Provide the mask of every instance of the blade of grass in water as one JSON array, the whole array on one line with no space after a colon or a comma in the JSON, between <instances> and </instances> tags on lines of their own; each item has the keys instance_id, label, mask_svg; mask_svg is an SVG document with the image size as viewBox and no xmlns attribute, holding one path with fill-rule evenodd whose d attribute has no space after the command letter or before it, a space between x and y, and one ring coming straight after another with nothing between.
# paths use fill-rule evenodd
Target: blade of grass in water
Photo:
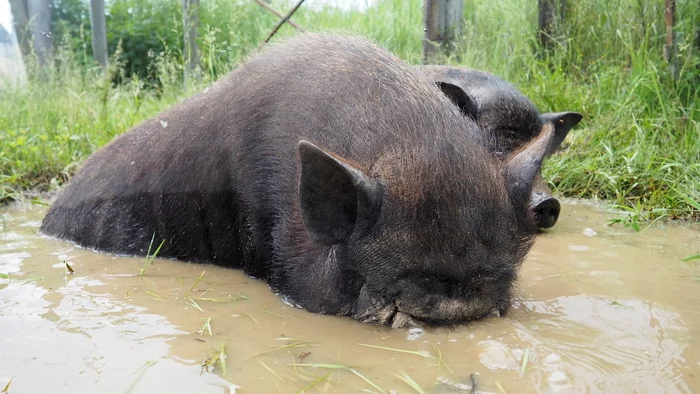
<instances>
[{"instance_id":1,"label":"blade of grass in water","mask_svg":"<svg viewBox=\"0 0 700 394\"><path fill-rule=\"evenodd\" d=\"M186 298L186 302L192 306L197 309L201 312L203 312L203 311L199 305L198 305L194 299L190 298Z\"/></svg>"},{"instance_id":2,"label":"blade of grass in water","mask_svg":"<svg viewBox=\"0 0 700 394\"><path fill-rule=\"evenodd\" d=\"M195 301L207 301L217 303L235 303L239 300L250 300L250 297L245 296L240 294L240 292L232 299L223 299L215 298L197 297L193 298L189 296L189 291L188 294L183 298L189 302L194 306L201 311L201 309ZM204 294L210 290L206 290L203 294ZM204 271L200 276L204 275Z\"/></svg>"},{"instance_id":3,"label":"blade of grass in water","mask_svg":"<svg viewBox=\"0 0 700 394\"><path fill-rule=\"evenodd\" d=\"M411 354L426 358L428 358L432 357L432 356L423 352L406 350L380 346L364 344L359 344L357 345L367 347L374 348L384 350L397 352L402 353Z\"/></svg>"},{"instance_id":4,"label":"blade of grass in water","mask_svg":"<svg viewBox=\"0 0 700 394\"><path fill-rule=\"evenodd\" d=\"M319 368L335 370L345 370L349 371L357 376L363 380L381 393L385 394L386 392L374 383L368 378L364 375L358 371L354 367L342 364L338 364L320 363L316 364L302 363L294 363L288 365L298 367L304 367Z\"/></svg>"},{"instance_id":5,"label":"blade of grass in water","mask_svg":"<svg viewBox=\"0 0 700 394\"><path fill-rule=\"evenodd\" d=\"M439 356L438 367L438 375L440 366L444 366L447 370L453 377L457 377L457 375L452 369L442 358L442 354L440 350L436 344L432 344L436 352Z\"/></svg>"},{"instance_id":6,"label":"blade of grass in water","mask_svg":"<svg viewBox=\"0 0 700 394\"><path fill-rule=\"evenodd\" d=\"M251 320L252 320L257 326L258 322L255 318L250 315L246 313L242 313L241 311L240 315L247 317Z\"/></svg>"},{"instance_id":7,"label":"blade of grass in water","mask_svg":"<svg viewBox=\"0 0 700 394\"><path fill-rule=\"evenodd\" d=\"M398 378L414 389L417 393L422 394L426 394L426 392L418 383L405 373L401 374L403 375L394 375Z\"/></svg>"},{"instance_id":8,"label":"blade of grass in water","mask_svg":"<svg viewBox=\"0 0 700 394\"><path fill-rule=\"evenodd\" d=\"M209 335L212 336L211 323L211 318L203 318L199 320L206 320L202 328L198 331L196 332L200 334L201 337L204 333L205 328L206 329Z\"/></svg>"},{"instance_id":9,"label":"blade of grass in water","mask_svg":"<svg viewBox=\"0 0 700 394\"><path fill-rule=\"evenodd\" d=\"M683 259L682 261L686 262L696 260L700 260L700 254L695 254L697 255L690 256Z\"/></svg>"},{"instance_id":10,"label":"blade of grass in water","mask_svg":"<svg viewBox=\"0 0 700 394\"><path fill-rule=\"evenodd\" d=\"M195 281L191 287L188 292L185 296L186 299L191 293L202 278L206 271L203 271Z\"/></svg>"},{"instance_id":11,"label":"blade of grass in water","mask_svg":"<svg viewBox=\"0 0 700 394\"><path fill-rule=\"evenodd\" d=\"M162 240L160 244L152 255L150 255L151 247L152 247L155 235L154 231L151 242L149 245L149 248L147 252L147 256L143 266L140 270L139 275L141 276L145 275L145 274L147 270L152 264L161 249L164 244L165 240Z\"/></svg>"},{"instance_id":12,"label":"blade of grass in water","mask_svg":"<svg viewBox=\"0 0 700 394\"><path fill-rule=\"evenodd\" d=\"M495 384L497 388L501 394L507 394L506 390L503 387L499 381L495 381Z\"/></svg>"},{"instance_id":13,"label":"blade of grass in water","mask_svg":"<svg viewBox=\"0 0 700 394\"><path fill-rule=\"evenodd\" d=\"M153 232L151 242L150 240L149 246L147 252L147 256L149 256L151 252L153 243L155 238L155 232Z\"/></svg>"},{"instance_id":14,"label":"blade of grass in water","mask_svg":"<svg viewBox=\"0 0 700 394\"><path fill-rule=\"evenodd\" d=\"M529 357L529 345L524 352L523 360L521 366L521 373L525 374L526 370Z\"/></svg>"},{"instance_id":15,"label":"blade of grass in water","mask_svg":"<svg viewBox=\"0 0 700 394\"><path fill-rule=\"evenodd\" d=\"M143 371L149 367L155 364L159 360L152 361L148 360L144 365L137 370L134 374L138 374L137 378L132 383L127 390L126 393L127 394L131 393L138 382L139 382L143 375Z\"/></svg>"},{"instance_id":16,"label":"blade of grass in water","mask_svg":"<svg viewBox=\"0 0 700 394\"><path fill-rule=\"evenodd\" d=\"M145 369L155 364L158 360L153 361L149 360L147 360L145 364L139 368L135 373L134 371L134 375L139 373Z\"/></svg>"},{"instance_id":17,"label":"blade of grass in water","mask_svg":"<svg viewBox=\"0 0 700 394\"><path fill-rule=\"evenodd\" d=\"M295 342L297 343L293 343L281 346L274 349L272 349L255 354L246 358L240 361L246 361L253 358L261 355L270 353L286 349L298 347L313 346L319 346L315 344L310 342Z\"/></svg>"},{"instance_id":18,"label":"blade of grass in water","mask_svg":"<svg viewBox=\"0 0 700 394\"><path fill-rule=\"evenodd\" d=\"M283 315L272 312L266 309L261 309L262 312L267 313L274 316L282 318L284 318L284 316Z\"/></svg>"},{"instance_id":19,"label":"blade of grass in water","mask_svg":"<svg viewBox=\"0 0 700 394\"><path fill-rule=\"evenodd\" d=\"M227 375L227 364L226 360L228 356L227 355L225 351L225 341L221 346L220 350L218 354L218 361L223 375Z\"/></svg>"},{"instance_id":20,"label":"blade of grass in water","mask_svg":"<svg viewBox=\"0 0 700 394\"><path fill-rule=\"evenodd\" d=\"M289 364L287 365L294 366L303 367L320 368L329 369L342 370L349 369L350 367L340 364L322 364L324 363L316 364L311 364L295 363L293 364Z\"/></svg>"},{"instance_id":21,"label":"blade of grass in water","mask_svg":"<svg viewBox=\"0 0 700 394\"><path fill-rule=\"evenodd\" d=\"M13 377L10 377L10 379L1 392L2 393L8 393L10 387L13 380Z\"/></svg>"},{"instance_id":22,"label":"blade of grass in water","mask_svg":"<svg viewBox=\"0 0 700 394\"><path fill-rule=\"evenodd\" d=\"M263 362L264 361L258 360L258 364L259 363L267 370L277 378L283 382L287 382L288 381L278 374Z\"/></svg>"},{"instance_id":23,"label":"blade of grass in water","mask_svg":"<svg viewBox=\"0 0 700 394\"><path fill-rule=\"evenodd\" d=\"M348 370L363 380L368 384L380 392L380 393L385 394L386 392L377 385L370 380L365 376L356 370L352 368Z\"/></svg>"},{"instance_id":24,"label":"blade of grass in water","mask_svg":"<svg viewBox=\"0 0 700 394\"><path fill-rule=\"evenodd\" d=\"M433 347L436 352L438 355L438 362L436 370L436 379L440 377L440 370L442 363L442 354L440 350L435 343L434 345L433 343Z\"/></svg>"},{"instance_id":25,"label":"blade of grass in water","mask_svg":"<svg viewBox=\"0 0 700 394\"><path fill-rule=\"evenodd\" d=\"M163 301L162 297L156 293L148 290L145 292L150 295L155 299L161 301Z\"/></svg>"},{"instance_id":26,"label":"blade of grass in water","mask_svg":"<svg viewBox=\"0 0 700 394\"><path fill-rule=\"evenodd\" d=\"M218 303L222 303L235 302L239 300L250 300L250 298L246 296L240 295L239 295L231 299L210 298L202 297L196 297L195 299L199 301L206 301Z\"/></svg>"},{"instance_id":27,"label":"blade of grass in water","mask_svg":"<svg viewBox=\"0 0 700 394\"><path fill-rule=\"evenodd\" d=\"M311 388L315 386L321 382L325 380L330 373L327 374L319 378L300 390L296 393L299 394L304 393Z\"/></svg>"},{"instance_id":28,"label":"blade of grass in water","mask_svg":"<svg viewBox=\"0 0 700 394\"><path fill-rule=\"evenodd\" d=\"M202 373L205 369L209 373L209 368L218 363L221 371L223 375L227 375L227 364L226 360L228 356L227 355L225 349L226 344L224 341L218 351L210 351L211 356L202 362Z\"/></svg>"}]
</instances>

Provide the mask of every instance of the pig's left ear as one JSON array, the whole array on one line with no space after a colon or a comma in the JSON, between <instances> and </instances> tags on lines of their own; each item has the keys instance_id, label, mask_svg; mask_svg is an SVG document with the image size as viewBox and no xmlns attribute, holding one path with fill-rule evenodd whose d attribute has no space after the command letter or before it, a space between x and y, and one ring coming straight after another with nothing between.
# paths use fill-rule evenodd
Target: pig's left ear
<instances>
[{"instance_id":1,"label":"pig's left ear","mask_svg":"<svg viewBox=\"0 0 700 394\"><path fill-rule=\"evenodd\" d=\"M301 171L298 188L302 218L308 234L313 240L326 244L336 244L345 240L355 229L358 224L365 223L378 213L381 196L381 185L350 164L329 154L312 143L303 140L298 143Z\"/></svg>"},{"instance_id":2,"label":"pig's left ear","mask_svg":"<svg viewBox=\"0 0 700 394\"><path fill-rule=\"evenodd\" d=\"M475 100L462 89L456 85L447 82L437 81L436 84L441 90L460 110L464 115L474 120L477 120L478 114L478 108Z\"/></svg>"},{"instance_id":3,"label":"pig's left ear","mask_svg":"<svg viewBox=\"0 0 700 394\"><path fill-rule=\"evenodd\" d=\"M547 151L547 155L553 154L563 142L571 128L572 128L582 120L583 116L582 114L575 112L562 112L558 113L545 113L540 116L543 125L550 121L553 125L555 130L554 136Z\"/></svg>"}]
</instances>

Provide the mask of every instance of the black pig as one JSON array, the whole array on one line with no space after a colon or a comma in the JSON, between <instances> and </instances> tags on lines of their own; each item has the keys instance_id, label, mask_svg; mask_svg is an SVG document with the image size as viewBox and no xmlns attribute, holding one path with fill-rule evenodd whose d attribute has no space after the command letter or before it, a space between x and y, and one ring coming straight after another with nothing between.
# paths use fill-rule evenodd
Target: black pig
<instances>
[{"instance_id":1,"label":"black pig","mask_svg":"<svg viewBox=\"0 0 700 394\"><path fill-rule=\"evenodd\" d=\"M533 214L526 209L535 177L556 133L547 124L537 139L513 156L501 161L492 154L475 122L463 116L431 80L366 39L307 33L281 44L269 46L213 86L125 133L92 155L53 203L40 228L43 233L101 251L144 256L149 246L166 241L158 256L235 267L270 284L271 288L290 302L318 314L348 315L360 321L403 327L415 324L453 325L508 310L517 270L533 243L537 230Z\"/></svg>"},{"instance_id":2,"label":"black pig","mask_svg":"<svg viewBox=\"0 0 700 394\"><path fill-rule=\"evenodd\" d=\"M551 123L555 126L555 140L548 155L554 152L564 140L570 129L582 120L582 114L574 112L548 113L541 114L530 100L509 83L487 72L472 69L447 66L434 66L418 66L420 70L437 83L443 91L462 111L467 116L477 121L482 130L491 136L488 142L491 150L506 157L524 146L539 134L544 124ZM558 219L561 210L559 201L551 195L551 191L539 173L533 188L530 207L534 210L538 227L544 229L553 227Z\"/></svg>"}]
</instances>

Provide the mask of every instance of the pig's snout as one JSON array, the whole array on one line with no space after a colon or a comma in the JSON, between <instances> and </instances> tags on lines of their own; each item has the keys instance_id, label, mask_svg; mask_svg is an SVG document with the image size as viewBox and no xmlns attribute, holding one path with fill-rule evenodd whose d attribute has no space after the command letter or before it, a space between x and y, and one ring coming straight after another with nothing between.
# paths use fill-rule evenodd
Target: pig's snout
<instances>
[{"instance_id":1,"label":"pig's snout","mask_svg":"<svg viewBox=\"0 0 700 394\"><path fill-rule=\"evenodd\" d=\"M537 192L533 194L533 199L532 204L535 215L535 220L538 227L544 229L553 227L557 223L561 208L559 201L547 194Z\"/></svg>"}]
</instances>

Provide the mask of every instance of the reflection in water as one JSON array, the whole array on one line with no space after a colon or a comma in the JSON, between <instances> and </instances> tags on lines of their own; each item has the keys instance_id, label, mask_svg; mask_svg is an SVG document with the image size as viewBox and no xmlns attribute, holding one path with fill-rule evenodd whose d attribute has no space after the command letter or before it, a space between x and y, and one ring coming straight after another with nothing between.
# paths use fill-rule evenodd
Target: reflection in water
<instances>
[{"instance_id":1,"label":"reflection in water","mask_svg":"<svg viewBox=\"0 0 700 394\"><path fill-rule=\"evenodd\" d=\"M590 206L568 204L556 228L540 236L522 271L518 289L519 299L510 314L455 329L398 331L361 324L346 318L313 315L285 304L260 282L246 278L239 271L158 259L142 277L138 275L144 260L99 254L35 234L45 209L21 205L4 212L6 226L0 232L0 389L13 376L10 393L154 393L208 393L327 392L417 392L407 382L414 381L429 393L469 393L474 381L479 393L688 393L700 390L700 271L697 265L679 262L683 257L700 252L700 234L697 226L670 224L635 233L606 225L607 216ZM217 363L209 373L200 364L224 346L227 373ZM64 260L76 271L66 275Z\"/></svg>"},{"instance_id":2,"label":"reflection in water","mask_svg":"<svg viewBox=\"0 0 700 394\"><path fill-rule=\"evenodd\" d=\"M534 302L529 305L536 313L537 330L518 327L519 338L529 343L538 355L544 355L546 368L536 372L539 380L538 386L543 390L555 380L557 386L580 392L592 387L604 391L616 391L635 390L643 392L681 392L673 387L689 389L677 373L684 360L682 356L683 350L689 346L686 329L679 314L654 307L652 302L631 299L611 301L584 295L563 297L546 302ZM569 379L576 376L587 376L587 381L576 381Z\"/></svg>"}]
</instances>

